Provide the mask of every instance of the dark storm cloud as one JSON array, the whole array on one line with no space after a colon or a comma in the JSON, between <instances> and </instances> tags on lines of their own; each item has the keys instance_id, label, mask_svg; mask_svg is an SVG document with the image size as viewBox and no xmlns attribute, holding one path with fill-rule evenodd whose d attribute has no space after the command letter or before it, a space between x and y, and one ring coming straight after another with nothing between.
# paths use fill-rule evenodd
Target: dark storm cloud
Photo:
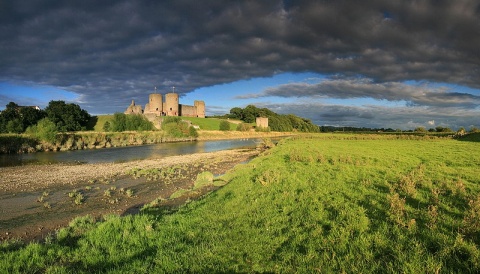
<instances>
[{"instance_id":1,"label":"dark storm cloud","mask_svg":"<svg viewBox=\"0 0 480 274\"><path fill-rule=\"evenodd\" d=\"M328 79L315 84L303 83L291 83L265 89L261 94L249 94L238 96L239 99L256 98L269 96L288 97L308 97L331 98L344 99L371 98L379 100L396 101L406 101L408 105L455 107L474 108L480 106L480 96L465 93L453 92L445 88L436 88L426 85L409 85L397 82L390 82L376 83L369 79Z\"/></svg>"},{"instance_id":2,"label":"dark storm cloud","mask_svg":"<svg viewBox=\"0 0 480 274\"><path fill-rule=\"evenodd\" d=\"M78 93L81 101L91 111L106 109L111 112L124 109L126 100L142 98L156 86L163 91L175 85L180 93L187 93L197 88L283 72L313 72L351 76L361 75L378 83L411 80L441 81L480 88L480 56L480 6L477 0L451 1L353 1L132 1L59 1L8 0L0 2L0 81L18 82L27 81L61 88ZM462 101L462 94L446 93L431 94L430 100ZM420 103L413 99L407 101L424 105L426 98L421 96Z\"/></svg>"}]
</instances>

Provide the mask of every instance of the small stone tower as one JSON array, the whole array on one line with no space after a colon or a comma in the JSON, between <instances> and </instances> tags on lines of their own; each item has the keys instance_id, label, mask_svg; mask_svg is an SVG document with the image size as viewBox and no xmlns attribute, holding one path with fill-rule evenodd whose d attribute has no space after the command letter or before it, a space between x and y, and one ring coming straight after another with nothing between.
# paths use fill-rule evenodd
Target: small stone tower
<instances>
[{"instance_id":1,"label":"small stone tower","mask_svg":"<svg viewBox=\"0 0 480 274\"><path fill-rule=\"evenodd\" d=\"M167 93L165 96L165 103L163 112L167 115L165 116L179 116L179 98L178 94L174 93Z\"/></svg>"},{"instance_id":2,"label":"small stone tower","mask_svg":"<svg viewBox=\"0 0 480 274\"><path fill-rule=\"evenodd\" d=\"M203 101L195 100L194 102L194 106L196 109L196 113L197 117L204 118L205 118L205 102Z\"/></svg>"},{"instance_id":3,"label":"small stone tower","mask_svg":"<svg viewBox=\"0 0 480 274\"><path fill-rule=\"evenodd\" d=\"M264 117L257 117L256 120L256 124L257 128L268 128L268 118Z\"/></svg>"},{"instance_id":4,"label":"small stone tower","mask_svg":"<svg viewBox=\"0 0 480 274\"><path fill-rule=\"evenodd\" d=\"M124 113L127 114L142 114L143 112L142 107L139 105L135 105L135 103L133 99L130 105Z\"/></svg>"},{"instance_id":5,"label":"small stone tower","mask_svg":"<svg viewBox=\"0 0 480 274\"><path fill-rule=\"evenodd\" d=\"M145 107L144 113L147 114L154 114L158 116L162 115L163 109L163 102L162 95L160 94L154 93L149 95L149 103L146 104Z\"/></svg>"}]
</instances>

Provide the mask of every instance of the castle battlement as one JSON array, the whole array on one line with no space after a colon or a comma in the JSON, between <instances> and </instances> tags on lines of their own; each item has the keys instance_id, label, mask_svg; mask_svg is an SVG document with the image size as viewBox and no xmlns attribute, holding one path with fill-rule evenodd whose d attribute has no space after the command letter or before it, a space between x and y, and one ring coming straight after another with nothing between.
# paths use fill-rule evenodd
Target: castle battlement
<instances>
[{"instance_id":1,"label":"castle battlement","mask_svg":"<svg viewBox=\"0 0 480 274\"><path fill-rule=\"evenodd\" d=\"M196 100L193 106L179 104L179 97L177 93L166 93L164 98L162 94L157 93L153 93L149 95L149 100L144 109L139 105L135 105L135 102L133 100L130 106L126 109L125 114L143 114L149 117L154 116L173 116L196 117L205 118L205 105L204 101Z\"/></svg>"}]
</instances>

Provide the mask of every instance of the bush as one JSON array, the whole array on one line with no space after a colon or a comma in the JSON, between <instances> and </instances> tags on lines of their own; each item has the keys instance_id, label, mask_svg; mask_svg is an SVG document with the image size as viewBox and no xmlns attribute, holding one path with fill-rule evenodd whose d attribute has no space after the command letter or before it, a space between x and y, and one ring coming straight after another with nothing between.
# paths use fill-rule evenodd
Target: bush
<instances>
[{"instance_id":1,"label":"bush","mask_svg":"<svg viewBox=\"0 0 480 274\"><path fill-rule=\"evenodd\" d=\"M239 123L236 129L238 131L246 131L250 130L250 126L249 125L244 123L240 123L240 125Z\"/></svg>"},{"instance_id":2,"label":"bush","mask_svg":"<svg viewBox=\"0 0 480 274\"><path fill-rule=\"evenodd\" d=\"M147 119L142 115L130 115L132 114L127 115L123 113L115 113L111 123L107 121L105 124L103 129L106 131L110 130L115 132L130 131L140 131L153 130L154 128L153 124Z\"/></svg>"},{"instance_id":3,"label":"bush","mask_svg":"<svg viewBox=\"0 0 480 274\"><path fill-rule=\"evenodd\" d=\"M162 128L165 132L167 136L178 138L187 137L198 137L198 134L195 128L194 128L184 121L179 117L164 117L163 121L162 122Z\"/></svg>"},{"instance_id":4,"label":"bush","mask_svg":"<svg viewBox=\"0 0 480 274\"><path fill-rule=\"evenodd\" d=\"M110 122L108 121L106 121L103 127L103 129L105 132L109 132L111 127Z\"/></svg>"},{"instance_id":5,"label":"bush","mask_svg":"<svg viewBox=\"0 0 480 274\"><path fill-rule=\"evenodd\" d=\"M228 121L224 120L222 120L221 122L220 120L219 129L222 131L229 131L230 129L230 123Z\"/></svg>"},{"instance_id":6,"label":"bush","mask_svg":"<svg viewBox=\"0 0 480 274\"><path fill-rule=\"evenodd\" d=\"M31 126L27 129L27 133L34 136L38 139L52 144L55 143L57 134L57 128L55 124L47 118L43 118L36 124L38 125Z\"/></svg>"}]
</instances>

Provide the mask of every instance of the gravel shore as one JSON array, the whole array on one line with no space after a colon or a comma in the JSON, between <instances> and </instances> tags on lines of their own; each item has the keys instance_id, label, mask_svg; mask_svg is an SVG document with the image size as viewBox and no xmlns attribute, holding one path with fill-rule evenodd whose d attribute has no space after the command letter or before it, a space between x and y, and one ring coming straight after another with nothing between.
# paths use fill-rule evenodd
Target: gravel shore
<instances>
[{"instance_id":1,"label":"gravel shore","mask_svg":"<svg viewBox=\"0 0 480 274\"><path fill-rule=\"evenodd\" d=\"M174 192L180 189L190 189L197 175L202 171L207 170L215 174L220 174L224 173L238 164L246 161L258 155L260 151L253 149L237 149L214 152L194 154L153 159L149 159L120 163L69 164L30 165L0 168L0 241L12 239L21 239L25 241L39 240L65 226L76 216L83 216L89 214L97 218L110 214L126 215L138 212L142 206L160 197L164 199L164 207L177 206L183 204L185 200L197 198L216 188L206 188L191 194L187 197L183 197L176 199L168 199ZM181 172L181 176L174 177L167 183L160 180L148 182L143 179L133 179L125 174L134 168L143 169L153 168L160 169L178 167L177 172ZM74 190L83 195L83 199L79 205L75 204L67 194ZM127 197L120 192L122 188L133 190L134 196ZM110 194L105 196L106 190Z\"/></svg>"},{"instance_id":2,"label":"gravel shore","mask_svg":"<svg viewBox=\"0 0 480 274\"><path fill-rule=\"evenodd\" d=\"M0 168L0 193L21 192L35 191L51 187L66 185L74 185L79 182L84 182L92 179L105 178L122 175L133 168L159 168L172 165L181 164L190 164L211 159L226 158L243 155L244 156L255 156L259 151L251 150L237 149L235 150L227 150L215 152L190 154L190 155L173 156L157 159L149 159L120 163L73 164L30 165Z\"/></svg>"}]
</instances>

